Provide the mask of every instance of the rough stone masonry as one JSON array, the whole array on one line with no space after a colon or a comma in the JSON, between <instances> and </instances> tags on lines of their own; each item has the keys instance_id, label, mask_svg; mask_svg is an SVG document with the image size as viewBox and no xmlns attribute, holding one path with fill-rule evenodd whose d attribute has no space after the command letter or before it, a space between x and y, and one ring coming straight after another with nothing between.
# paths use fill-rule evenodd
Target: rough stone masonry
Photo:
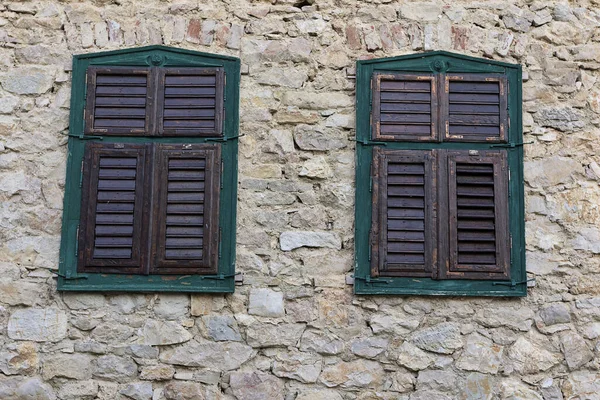
<instances>
[{"instance_id":1,"label":"rough stone masonry","mask_svg":"<svg viewBox=\"0 0 600 400\"><path fill-rule=\"evenodd\" d=\"M40 0L1 2L0 13L0 399L154 399L293 400L600 399L600 1L463 0L420 2L388 0L206 0L159 1L155 0ZM242 59L240 165L237 269L245 274L244 284L233 295L137 294L57 294L53 271L57 269L65 169L72 54L158 44L236 56ZM390 56L438 49L522 64L524 69L523 117L526 148L527 268L536 281L527 298L509 299L354 296L345 279L353 264L354 128L354 64L357 59Z\"/></svg>"}]
</instances>

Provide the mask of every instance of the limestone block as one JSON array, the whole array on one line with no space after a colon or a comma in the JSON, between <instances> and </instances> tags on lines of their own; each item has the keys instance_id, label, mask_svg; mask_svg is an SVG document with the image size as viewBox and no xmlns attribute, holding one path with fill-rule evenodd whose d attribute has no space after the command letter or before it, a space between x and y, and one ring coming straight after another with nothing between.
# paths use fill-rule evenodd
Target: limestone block
<instances>
[{"instance_id":1,"label":"limestone block","mask_svg":"<svg viewBox=\"0 0 600 400\"><path fill-rule=\"evenodd\" d=\"M276 325L265 323L255 323L248 327L246 334L247 343L253 347L293 346L296 346L305 328L305 324L293 323L283 323Z\"/></svg>"},{"instance_id":2,"label":"limestone block","mask_svg":"<svg viewBox=\"0 0 600 400\"><path fill-rule=\"evenodd\" d=\"M560 335L561 344L561 348L568 366L570 370L577 370L593 359L594 355L583 338L576 333L572 332L566 332Z\"/></svg>"},{"instance_id":3,"label":"limestone block","mask_svg":"<svg viewBox=\"0 0 600 400\"><path fill-rule=\"evenodd\" d=\"M221 315L202 316L202 320L207 330L207 334L209 338L215 341L242 341L242 340L237 323L232 316Z\"/></svg>"},{"instance_id":4,"label":"limestone block","mask_svg":"<svg viewBox=\"0 0 600 400\"><path fill-rule=\"evenodd\" d=\"M136 400L151 400L153 395L153 390L151 382L140 382L138 383L132 383L128 384L119 391L119 393L129 398Z\"/></svg>"},{"instance_id":5,"label":"limestone block","mask_svg":"<svg viewBox=\"0 0 600 400\"><path fill-rule=\"evenodd\" d=\"M251 289L250 293L248 313L252 315L256 315L268 317L279 317L284 316L285 313L283 299L283 293L268 289Z\"/></svg>"},{"instance_id":6,"label":"limestone block","mask_svg":"<svg viewBox=\"0 0 600 400\"><path fill-rule=\"evenodd\" d=\"M298 147L303 150L314 151L325 151L338 150L347 147L348 140L344 134L336 129L325 129L317 126L313 126L304 124L299 124L294 129L294 140ZM330 121L330 125L333 125L332 115L327 121ZM338 116L343 114L333 114ZM340 122L343 124L346 122Z\"/></svg>"},{"instance_id":7,"label":"limestone block","mask_svg":"<svg viewBox=\"0 0 600 400\"><path fill-rule=\"evenodd\" d=\"M92 375L92 367L91 363L94 357L84 354L57 354L44 357L42 364L42 376L46 381L55 377L62 377L79 380L91 379Z\"/></svg>"},{"instance_id":8,"label":"limestone block","mask_svg":"<svg viewBox=\"0 0 600 400\"><path fill-rule=\"evenodd\" d=\"M460 332L460 328L458 324L450 323L443 323L432 327L415 332L411 337L411 341L418 347L424 350L445 354L452 354L457 349L461 348L463 345Z\"/></svg>"},{"instance_id":9,"label":"limestone block","mask_svg":"<svg viewBox=\"0 0 600 400\"><path fill-rule=\"evenodd\" d=\"M58 393L59 398L65 400L70 400L93 399L97 395L99 390L98 385L95 381L89 380L83 381L71 381L63 383Z\"/></svg>"},{"instance_id":10,"label":"limestone block","mask_svg":"<svg viewBox=\"0 0 600 400\"><path fill-rule=\"evenodd\" d=\"M237 372L231 374L230 385L234 394L238 400L281 400L284 396L284 385L283 381L269 374L254 372Z\"/></svg>"},{"instance_id":11,"label":"limestone block","mask_svg":"<svg viewBox=\"0 0 600 400\"><path fill-rule=\"evenodd\" d=\"M368 358L372 359L383 353L387 348L389 344L388 340L384 338L372 337L368 338L362 339L357 339L352 341L350 349L354 354L360 357Z\"/></svg>"},{"instance_id":12,"label":"limestone block","mask_svg":"<svg viewBox=\"0 0 600 400\"><path fill-rule=\"evenodd\" d=\"M144 344L153 346L156 345L167 345L183 343L189 341L193 336L185 328L176 322L153 320L146 320L144 326L141 330L141 340Z\"/></svg>"},{"instance_id":13,"label":"limestone block","mask_svg":"<svg viewBox=\"0 0 600 400\"><path fill-rule=\"evenodd\" d=\"M320 377L320 381L325 385L329 387L356 388L377 387L381 384L384 374L383 369L379 363L371 361L359 360L348 362L341 361L335 364L325 367Z\"/></svg>"},{"instance_id":14,"label":"limestone block","mask_svg":"<svg viewBox=\"0 0 600 400\"><path fill-rule=\"evenodd\" d=\"M12 378L4 379L0 378L0 397L4 399L12 399L19 400L23 399L48 400L56 400L56 395L53 388L49 384L45 383L38 377L27 378L19 377L10 377Z\"/></svg>"},{"instance_id":15,"label":"limestone block","mask_svg":"<svg viewBox=\"0 0 600 400\"><path fill-rule=\"evenodd\" d=\"M17 310L11 315L8 324L8 335L11 339L18 340L29 340L39 342L56 342L65 338L67 331L67 315L62 311L51 308L40 309L28 308L29 309Z\"/></svg>"},{"instance_id":16,"label":"limestone block","mask_svg":"<svg viewBox=\"0 0 600 400\"><path fill-rule=\"evenodd\" d=\"M107 355L98 358L94 364L93 376L96 377L119 382L126 382L137 375L137 366L134 361L127 357L121 357L113 355Z\"/></svg>"},{"instance_id":17,"label":"limestone block","mask_svg":"<svg viewBox=\"0 0 600 400\"><path fill-rule=\"evenodd\" d=\"M200 342L190 341L182 345L171 348L164 349L160 355L160 360L167 364L179 365L191 367L202 367L220 371L227 371L236 369L251 358L253 351L251 347L241 343L235 342L212 342L204 341Z\"/></svg>"},{"instance_id":18,"label":"limestone block","mask_svg":"<svg viewBox=\"0 0 600 400\"><path fill-rule=\"evenodd\" d=\"M548 351L546 346L542 346L529 340L524 337L520 337L510 349L508 353L509 358L514 361L514 369L520 373L527 374L537 373L541 371L545 371L551 368L560 362L560 357L555 353Z\"/></svg>"},{"instance_id":19,"label":"limestone block","mask_svg":"<svg viewBox=\"0 0 600 400\"><path fill-rule=\"evenodd\" d=\"M294 351L292 352L281 352L277 354L272 370L275 375L279 377L293 379L305 383L315 383L320 375L322 361L321 357L308 353Z\"/></svg>"},{"instance_id":20,"label":"limestone block","mask_svg":"<svg viewBox=\"0 0 600 400\"><path fill-rule=\"evenodd\" d=\"M288 231L282 233L280 236L280 246L282 251L290 251L302 247L324 247L339 250L341 249L341 240L337 234L328 232L295 231Z\"/></svg>"},{"instance_id":21,"label":"limestone block","mask_svg":"<svg viewBox=\"0 0 600 400\"><path fill-rule=\"evenodd\" d=\"M496 374L502 365L503 351L503 347L493 343L491 340L477 333L473 333L467 337L464 349L456 364L457 367L464 370L480 372L492 374Z\"/></svg>"},{"instance_id":22,"label":"limestone block","mask_svg":"<svg viewBox=\"0 0 600 400\"><path fill-rule=\"evenodd\" d=\"M320 354L327 355L336 355L341 353L345 347L344 342L340 339L331 334L323 332L311 330L306 330L303 335L300 342L300 351L310 352L313 351Z\"/></svg>"},{"instance_id":23,"label":"limestone block","mask_svg":"<svg viewBox=\"0 0 600 400\"><path fill-rule=\"evenodd\" d=\"M41 94L45 93L51 88L54 81L55 73L55 68L47 68L24 66L10 69L0 76L0 81L3 89L9 92L17 94Z\"/></svg>"}]
</instances>

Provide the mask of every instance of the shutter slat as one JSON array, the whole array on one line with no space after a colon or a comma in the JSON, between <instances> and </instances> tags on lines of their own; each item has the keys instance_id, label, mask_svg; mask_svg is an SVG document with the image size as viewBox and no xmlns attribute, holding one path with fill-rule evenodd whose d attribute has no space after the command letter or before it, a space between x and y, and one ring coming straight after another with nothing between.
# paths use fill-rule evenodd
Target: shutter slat
<instances>
[{"instance_id":1,"label":"shutter slat","mask_svg":"<svg viewBox=\"0 0 600 400\"><path fill-rule=\"evenodd\" d=\"M152 96L150 68L98 67L89 67L87 75L88 85L86 104L85 134L92 134L116 135L123 134L150 134L150 108Z\"/></svg>"},{"instance_id":2,"label":"shutter slat","mask_svg":"<svg viewBox=\"0 0 600 400\"><path fill-rule=\"evenodd\" d=\"M432 182L434 164L430 152L419 151L385 150L378 148L374 151L374 163L373 167L375 172L373 191L377 194L374 198L372 240L376 240L372 250L372 275L393 276L431 276L434 264L431 240L435 241L435 229L432 216L428 204L433 198L434 188Z\"/></svg>"},{"instance_id":3,"label":"shutter slat","mask_svg":"<svg viewBox=\"0 0 600 400\"><path fill-rule=\"evenodd\" d=\"M218 190L218 181L214 176L220 172L220 159L217 164L218 147L214 145L195 144L191 145L170 145L162 144L158 146L156 163L161 166L158 178L160 185L159 199L155 207L157 218L156 237L153 246L155 256L154 273L207 273L217 269L215 254L218 239L216 235L218 212L214 191Z\"/></svg>"},{"instance_id":4,"label":"shutter slat","mask_svg":"<svg viewBox=\"0 0 600 400\"><path fill-rule=\"evenodd\" d=\"M452 75L446 76L446 92L443 98L445 104L442 108L444 111L443 120L447 127L445 132L446 140L456 141L488 142L501 141L505 140L505 131L507 123L507 101L506 78L501 76L466 74L464 75Z\"/></svg>"},{"instance_id":5,"label":"shutter slat","mask_svg":"<svg viewBox=\"0 0 600 400\"><path fill-rule=\"evenodd\" d=\"M222 134L224 75L222 69L218 68L207 69L187 68L174 69L168 68L160 70L159 79L162 84L159 95L158 103L159 119L159 131L164 135L184 135L197 136L218 135Z\"/></svg>"},{"instance_id":6,"label":"shutter slat","mask_svg":"<svg viewBox=\"0 0 600 400\"><path fill-rule=\"evenodd\" d=\"M373 76L373 86L372 125L373 138L377 140L429 141L436 140L437 110L436 77L432 75L386 74L376 72Z\"/></svg>"},{"instance_id":7,"label":"shutter slat","mask_svg":"<svg viewBox=\"0 0 600 400\"><path fill-rule=\"evenodd\" d=\"M147 244L141 241L141 233L146 230L147 209L144 209L144 189L147 185L145 170L147 166L148 145L100 143L87 143L85 150L84 175L82 198L82 217L80 235L80 249L78 270L88 272L111 273L141 273L144 267L143 256Z\"/></svg>"},{"instance_id":8,"label":"shutter slat","mask_svg":"<svg viewBox=\"0 0 600 400\"><path fill-rule=\"evenodd\" d=\"M448 267L441 271L442 277L462 279L508 279L510 266L509 261L510 244L508 238L508 213L506 159L506 151L483 151L476 155L469 155L467 151L448 151L448 181L449 258Z\"/></svg>"}]
</instances>

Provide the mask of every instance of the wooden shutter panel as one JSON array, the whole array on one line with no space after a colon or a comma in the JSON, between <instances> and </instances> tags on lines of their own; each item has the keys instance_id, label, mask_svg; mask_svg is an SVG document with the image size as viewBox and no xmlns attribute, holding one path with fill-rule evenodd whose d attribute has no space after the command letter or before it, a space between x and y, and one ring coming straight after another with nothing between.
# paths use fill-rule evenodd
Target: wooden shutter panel
<instances>
[{"instance_id":1,"label":"wooden shutter panel","mask_svg":"<svg viewBox=\"0 0 600 400\"><path fill-rule=\"evenodd\" d=\"M429 151L385 150L375 147L373 158L373 223L371 237L371 267L373 276L411 276L430 277L435 269L437 253L434 201L436 197L435 178L435 164L434 153Z\"/></svg>"},{"instance_id":2,"label":"wooden shutter panel","mask_svg":"<svg viewBox=\"0 0 600 400\"><path fill-rule=\"evenodd\" d=\"M152 130L151 124L153 111L152 80L149 68L103 67L89 67L87 71L87 89L85 123L85 134L119 135L124 134L135 134L142 135L149 134Z\"/></svg>"},{"instance_id":3,"label":"wooden shutter panel","mask_svg":"<svg viewBox=\"0 0 600 400\"><path fill-rule=\"evenodd\" d=\"M436 80L436 76L429 74L418 75L402 74L386 74L374 73L372 84L372 135L375 140L428 141L437 141L438 108Z\"/></svg>"},{"instance_id":4,"label":"wooden shutter panel","mask_svg":"<svg viewBox=\"0 0 600 400\"><path fill-rule=\"evenodd\" d=\"M222 68L164 68L159 71L159 84L158 117L159 134L173 136L213 136L222 134L223 114L223 104L224 72Z\"/></svg>"},{"instance_id":5,"label":"wooden shutter panel","mask_svg":"<svg viewBox=\"0 0 600 400\"><path fill-rule=\"evenodd\" d=\"M142 234L147 231L147 211L149 202L143 198L148 184L145 174L148 160L148 149L147 145L127 144L86 143L83 170L81 218L79 234L78 259L78 272L142 273L146 251L146 239Z\"/></svg>"},{"instance_id":6,"label":"wooden shutter panel","mask_svg":"<svg viewBox=\"0 0 600 400\"><path fill-rule=\"evenodd\" d=\"M461 74L463 75L446 75L445 80L445 92L443 97L442 114L442 120L444 124L444 140L455 141L484 142L498 142L505 141L508 121L507 116L507 81L505 76L489 75Z\"/></svg>"},{"instance_id":7,"label":"wooden shutter panel","mask_svg":"<svg viewBox=\"0 0 600 400\"><path fill-rule=\"evenodd\" d=\"M220 145L194 144L172 145L162 144L156 148L155 164L158 200L153 211L156 235L153 244L154 263L152 273L169 274L216 273L218 261L218 248L219 234L218 227L220 178L221 170Z\"/></svg>"},{"instance_id":8,"label":"wooden shutter panel","mask_svg":"<svg viewBox=\"0 0 600 400\"><path fill-rule=\"evenodd\" d=\"M447 151L446 156L447 161L448 191L447 201L449 240L447 263L439 263L448 267L440 271L440 278L485 279L508 279L510 275L510 239L508 231L508 173L506 151L479 151L477 155L472 155L473 151ZM440 206L445 208L443 202Z\"/></svg>"}]
</instances>

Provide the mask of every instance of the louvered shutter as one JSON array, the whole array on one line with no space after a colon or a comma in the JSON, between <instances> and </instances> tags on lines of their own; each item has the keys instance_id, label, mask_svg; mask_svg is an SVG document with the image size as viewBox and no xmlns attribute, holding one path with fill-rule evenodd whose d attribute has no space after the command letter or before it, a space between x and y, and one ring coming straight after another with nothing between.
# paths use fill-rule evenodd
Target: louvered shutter
<instances>
[{"instance_id":1,"label":"louvered shutter","mask_svg":"<svg viewBox=\"0 0 600 400\"><path fill-rule=\"evenodd\" d=\"M222 134L223 114L223 103L224 73L222 68L165 68L159 70L158 123L159 134L169 136L213 136Z\"/></svg>"},{"instance_id":2,"label":"louvered shutter","mask_svg":"<svg viewBox=\"0 0 600 400\"><path fill-rule=\"evenodd\" d=\"M373 276L411 276L430 277L435 269L437 254L437 238L433 205L436 197L435 178L435 162L434 153L427 151L386 150L375 147L373 158L373 224L371 234L371 267Z\"/></svg>"},{"instance_id":3,"label":"louvered shutter","mask_svg":"<svg viewBox=\"0 0 600 400\"><path fill-rule=\"evenodd\" d=\"M145 264L146 246L147 238L143 236L147 229L147 211L149 203L144 197L148 183L144 172L147 168L148 150L147 145L127 144L86 143L83 170L81 218L78 250L79 272L141 273Z\"/></svg>"},{"instance_id":4,"label":"louvered shutter","mask_svg":"<svg viewBox=\"0 0 600 400\"><path fill-rule=\"evenodd\" d=\"M103 67L89 67L87 71L87 89L85 123L85 134L117 135L126 134L146 135L151 133L152 129L151 125L153 117L152 77L149 68Z\"/></svg>"},{"instance_id":5,"label":"louvered shutter","mask_svg":"<svg viewBox=\"0 0 600 400\"><path fill-rule=\"evenodd\" d=\"M438 108L436 76L428 74L419 75L401 74L386 74L374 73L372 83L372 135L374 140L430 141L438 141L437 123Z\"/></svg>"},{"instance_id":6,"label":"louvered shutter","mask_svg":"<svg viewBox=\"0 0 600 400\"><path fill-rule=\"evenodd\" d=\"M482 142L498 142L505 141L508 121L507 116L507 85L506 77L488 74L484 75L465 74L461 75L446 75L445 80L445 93L442 97L443 108L442 120L445 124L444 131L444 140L455 141Z\"/></svg>"},{"instance_id":7,"label":"louvered shutter","mask_svg":"<svg viewBox=\"0 0 600 400\"><path fill-rule=\"evenodd\" d=\"M447 262L440 265L447 265L447 269L440 270L440 278L471 279L508 279L510 264L510 238L508 232L508 176L506 151L479 151L476 156L473 151L448 151L445 157L447 161L448 190L447 201L449 238ZM441 207L446 208L442 202Z\"/></svg>"},{"instance_id":8,"label":"louvered shutter","mask_svg":"<svg viewBox=\"0 0 600 400\"><path fill-rule=\"evenodd\" d=\"M152 253L156 256L151 272L165 274L213 273L217 270L219 233L218 228L220 177L221 170L220 149L219 145L193 144L173 145L162 144L157 146L155 161L157 192L158 197L153 212L156 232Z\"/></svg>"}]
</instances>

